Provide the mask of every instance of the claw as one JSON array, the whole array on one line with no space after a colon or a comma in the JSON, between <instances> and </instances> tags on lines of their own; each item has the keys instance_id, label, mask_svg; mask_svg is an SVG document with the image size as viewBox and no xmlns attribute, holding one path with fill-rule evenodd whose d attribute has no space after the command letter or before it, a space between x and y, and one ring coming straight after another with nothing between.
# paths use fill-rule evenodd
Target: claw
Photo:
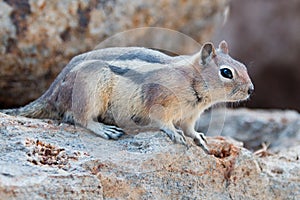
<instances>
[{"instance_id":1,"label":"claw","mask_svg":"<svg viewBox=\"0 0 300 200\"><path fill-rule=\"evenodd\" d=\"M203 141L207 144L207 142L206 138L203 133L199 133L199 135Z\"/></svg>"},{"instance_id":2,"label":"claw","mask_svg":"<svg viewBox=\"0 0 300 200\"><path fill-rule=\"evenodd\" d=\"M110 140L111 139L117 139L121 137L124 133L125 132L121 129L117 127L113 126L107 126L103 129L105 129L104 132Z\"/></svg>"},{"instance_id":3,"label":"claw","mask_svg":"<svg viewBox=\"0 0 300 200\"><path fill-rule=\"evenodd\" d=\"M195 140L194 141L196 145L201 147L205 152L205 153L210 154L209 148L207 147L206 143L207 143L205 139L204 141L202 137L199 138L197 137L193 139Z\"/></svg>"},{"instance_id":4,"label":"claw","mask_svg":"<svg viewBox=\"0 0 300 200\"><path fill-rule=\"evenodd\" d=\"M180 130L176 130L174 131L170 129L166 128L160 130L162 131L168 135L169 137L173 142L182 144L186 146L187 146L186 139L182 131Z\"/></svg>"},{"instance_id":5,"label":"claw","mask_svg":"<svg viewBox=\"0 0 300 200\"><path fill-rule=\"evenodd\" d=\"M105 139L117 139L123 135L124 133L124 131L122 129L115 126L107 125L103 124L98 122L90 121L87 126L88 129L92 131L96 134L100 136Z\"/></svg>"}]
</instances>

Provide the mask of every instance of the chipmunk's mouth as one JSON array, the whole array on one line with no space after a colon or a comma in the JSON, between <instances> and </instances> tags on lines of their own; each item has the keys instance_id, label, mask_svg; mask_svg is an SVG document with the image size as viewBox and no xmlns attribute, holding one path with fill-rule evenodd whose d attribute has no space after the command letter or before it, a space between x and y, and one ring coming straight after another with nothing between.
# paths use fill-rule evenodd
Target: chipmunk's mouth
<instances>
[{"instance_id":1,"label":"chipmunk's mouth","mask_svg":"<svg viewBox=\"0 0 300 200\"><path fill-rule=\"evenodd\" d=\"M231 102L246 101L250 96L251 95L246 95L246 96L242 94L235 94L235 95L230 97L230 98L227 99L227 102Z\"/></svg>"},{"instance_id":2,"label":"chipmunk's mouth","mask_svg":"<svg viewBox=\"0 0 300 200\"><path fill-rule=\"evenodd\" d=\"M253 93L254 89L253 85L251 83L251 86L247 86L243 87L239 86L234 88L231 93L230 92L229 98L228 100L232 102L240 101L244 101L250 98L251 94Z\"/></svg>"}]
</instances>

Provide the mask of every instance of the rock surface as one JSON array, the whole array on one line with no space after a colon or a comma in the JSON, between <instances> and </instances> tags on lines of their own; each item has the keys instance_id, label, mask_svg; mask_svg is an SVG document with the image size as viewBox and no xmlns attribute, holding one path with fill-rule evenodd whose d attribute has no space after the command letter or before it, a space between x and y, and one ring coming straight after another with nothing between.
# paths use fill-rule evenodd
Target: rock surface
<instances>
[{"instance_id":1,"label":"rock surface","mask_svg":"<svg viewBox=\"0 0 300 200\"><path fill-rule=\"evenodd\" d=\"M223 19L223 14L230 0L217 0L213 1L201 0L185 0L181 1L173 0L150 1L110 0L53 0L49 1L43 0L5 0L0 2L0 108L23 105L37 98L45 91L56 76L72 57L80 53L94 49L99 43L117 33L131 29L143 27L164 27L163 34L139 29L123 33L123 37L118 36L104 43L109 46L121 46L134 45L170 49L173 53L176 49L180 49L180 53L199 50L193 46L186 44L186 39L193 40L183 35L172 36L175 29L193 38L197 44L210 39L215 28Z\"/></svg>"},{"instance_id":2,"label":"rock surface","mask_svg":"<svg viewBox=\"0 0 300 200\"><path fill-rule=\"evenodd\" d=\"M212 151L213 155L207 155L189 140L189 148L171 142L168 137L161 133L141 133L137 135L128 135L116 141L109 141L102 139L82 128L56 122L51 120L30 119L21 117L12 117L0 113L0 199L223 199L300 199L300 161L299 130L292 138L299 143L292 143L289 147L284 146L272 154L265 154L260 152L255 155L245 148L241 147L241 143L231 139L218 136L208 137L208 144ZM299 114L286 112L271 113L259 111L236 110L227 112L226 121L237 121L242 127L226 123L224 127L227 131L241 135L253 131L271 134L275 130L266 128L260 129L256 128L272 117L277 119L286 118L286 123L279 120L273 123L282 123L292 129L293 123L287 123L295 120L299 124L300 118ZM246 120L249 126L242 126ZM238 116L245 117L239 120Z\"/></svg>"},{"instance_id":3,"label":"rock surface","mask_svg":"<svg viewBox=\"0 0 300 200\"><path fill-rule=\"evenodd\" d=\"M214 109L202 115L198 122L198 130L206 133L210 136L217 136L215 135L228 136L242 142L246 148L252 150L257 150L261 148L261 144L264 143L271 145L268 147L273 151L277 151L281 148L287 148L291 146L300 146L300 126L299 113L291 110L287 111L273 110L257 110L239 109L239 112L229 109Z\"/></svg>"}]
</instances>

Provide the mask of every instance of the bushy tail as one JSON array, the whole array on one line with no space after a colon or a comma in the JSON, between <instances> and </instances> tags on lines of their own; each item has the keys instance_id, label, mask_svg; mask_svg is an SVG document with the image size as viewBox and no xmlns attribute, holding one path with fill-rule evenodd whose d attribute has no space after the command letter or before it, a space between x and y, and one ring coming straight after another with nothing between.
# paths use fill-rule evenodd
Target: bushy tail
<instances>
[{"instance_id":1,"label":"bushy tail","mask_svg":"<svg viewBox=\"0 0 300 200\"><path fill-rule=\"evenodd\" d=\"M53 114L50 109L47 108L47 104L46 106L45 103L38 100L37 100L23 107L14 109L8 109L0 110L0 112L10 115L17 116L21 116L33 118L56 118L56 116L52 116Z\"/></svg>"}]
</instances>

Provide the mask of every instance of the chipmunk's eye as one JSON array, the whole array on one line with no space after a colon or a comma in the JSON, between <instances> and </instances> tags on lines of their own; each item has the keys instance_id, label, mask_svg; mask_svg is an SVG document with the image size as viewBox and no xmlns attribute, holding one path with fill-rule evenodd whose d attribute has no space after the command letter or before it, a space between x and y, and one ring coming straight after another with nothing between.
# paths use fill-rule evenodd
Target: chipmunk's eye
<instances>
[{"instance_id":1,"label":"chipmunk's eye","mask_svg":"<svg viewBox=\"0 0 300 200\"><path fill-rule=\"evenodd\" d=\"M223 77L228 79L232 79L233 78L233 74L231 70L227 68L224 68L220 69L220 72Z\"/></svg>"}]
</instances>

